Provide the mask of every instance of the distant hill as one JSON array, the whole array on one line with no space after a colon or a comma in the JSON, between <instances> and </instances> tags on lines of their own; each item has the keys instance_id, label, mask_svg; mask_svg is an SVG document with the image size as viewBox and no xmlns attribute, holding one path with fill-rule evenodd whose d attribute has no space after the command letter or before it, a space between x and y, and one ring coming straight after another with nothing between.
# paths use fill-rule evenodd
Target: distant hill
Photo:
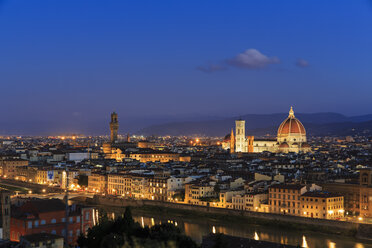
<instances>
[{"instance_id":1,"label":"distant hill","mask_svg":"<svg viewBox=\"0 0 372 248\"><path fill-rule=\"evenodd\" d=\"M247 134L256 135L254 136L276 135L277 128L280 124L288 115L287 113L280 113L278 114L250 114L238 117L232 118L221 119L201 121L183 122L175 122L150 126L142 129L137 132L138 134L149 135L196 135L219 136L223 136L229 133L229 132L235 125L234 121L240 118L246 120L246 130ZM303 123L307 131L308 135L314 135L318 136L329 135L340 135L365 134L372 133L372 115L368 115L348 117L337 113L312 113L310 114L296 113L296 117Z\"/></svg>"}]
</instances>

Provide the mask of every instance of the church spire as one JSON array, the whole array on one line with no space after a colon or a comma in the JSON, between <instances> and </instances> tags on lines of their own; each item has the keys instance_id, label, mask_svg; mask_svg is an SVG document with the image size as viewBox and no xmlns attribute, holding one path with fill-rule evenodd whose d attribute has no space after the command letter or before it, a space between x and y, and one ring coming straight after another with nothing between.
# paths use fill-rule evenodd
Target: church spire
<instances>
[{"instance_id":1,"label":"church spire","mask_svg":"<svg viewBox=\"0 0 372 248\"><path fill-rule=\"evenodd\" d=\"M287 117L291 118L294 118L294 116L295 118L294 113L292 105L289 112L289 116Z\"/></svg>"}]
</instances>

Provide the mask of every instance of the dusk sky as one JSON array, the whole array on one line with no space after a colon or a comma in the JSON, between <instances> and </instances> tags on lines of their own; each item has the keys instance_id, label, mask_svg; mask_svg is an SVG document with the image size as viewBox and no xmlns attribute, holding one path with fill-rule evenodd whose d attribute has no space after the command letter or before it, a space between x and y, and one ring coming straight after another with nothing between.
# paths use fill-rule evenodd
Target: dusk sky
<instances>
[{"instance_id":1,"label":"dusk sky","mask_svg":"<svg viewBox=\"0 0 372 248\"><path fill-rule=\"evenodd\" d=\"M120 121L167 116L232 116L251 113L268 113L287 112L292 104L297 112L336 112L348 115L372 114L372 1L363 0L251 1L224 1L212 0L185 1L65 0L61 1L39 0L0 0L0 54L1 124L6 126L39 125L36 123L64 123L67 130L81 130L90 123L107 122L111 111L118 111Z\"/></svg>"}]
</instances>

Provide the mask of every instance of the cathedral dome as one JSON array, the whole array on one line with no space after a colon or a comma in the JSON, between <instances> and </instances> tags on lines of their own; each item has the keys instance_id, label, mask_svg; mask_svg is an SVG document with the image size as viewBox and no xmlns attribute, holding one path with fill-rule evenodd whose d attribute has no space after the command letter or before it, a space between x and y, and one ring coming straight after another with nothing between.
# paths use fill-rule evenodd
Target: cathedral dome
<instances>
[{"instance_id":1,"label":"cathedral dome","mask_svg":"<svg viewBox=\"0 0 372 248\"><path fill-rule=\"evenodd\" d=\"M291 107L288 118L284 120L281 124L278 129L278 137L288 136L289 135L293 134L302 135L306 135L306 132L304 127L302 123L296 118L295 119L293 108Z\"/></svg>"}]
</instances>

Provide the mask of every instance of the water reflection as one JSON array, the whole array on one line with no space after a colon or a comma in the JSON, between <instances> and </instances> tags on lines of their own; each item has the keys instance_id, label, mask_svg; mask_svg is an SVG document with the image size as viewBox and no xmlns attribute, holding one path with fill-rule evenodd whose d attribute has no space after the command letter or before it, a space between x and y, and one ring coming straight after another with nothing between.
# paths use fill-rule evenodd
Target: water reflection
<instances>
[{"instance_id":1,"label":"water reflection","mask_svg":"<svg viewBox=\"0 0 372 248\"><path fill-rule=\"evenodd\" d=\"M328 246L326 247L331 248L336 248L336 243L332 242L333 241L328 241Z\"/></svg>"},{"instance_id":2,"label":"water reflection","mask_svg":"<svg viewBox=\"0 0 372 248\"><path fill-rule=\"evenodd\" d=\"M155 224L154 218L151 218L151 226L154 226Z\"/></svg>"},{"instance_id":3,"label":"water reflection","mask_svg":"<svg viewBox=\"0 0 372 248\"><path fill-rule=\"evenodd\" d=\"M300 247L304 248L308 248L308 244L307 243L306 238L303 234L302 239L302 246Z\"/></svg>"},{"instance_id":4,"label":"water reflection","mask_svg":"<svg viewBox=\"0 0 372 248\"><path fill-rule=\"evenodd\" d=\"M248 224L244 225L236 223L223 223L215 221L197 220L194 219L188 220L184 218L176 217L170 219L170 216L138 216L134 215L133 217L135 221L139 223L142 227L147 226L152 226L163 223L169 223L177 226L198 243L202 243L202 237L211 233L223 233L229 235L241 237L252 238L252 237L256 240L261 240L284 244L288 244L305 248L315 248L319 247L336 248L372 248L372 243L368 242L355 242L355 240L336 235L326 235L319 233L305 233L292 230L290 231L278 228ZM99 214L97 210L93 215L95 224L99 222ZM116 215L113 211L108 216L115 220Z\"/></svg>"},{"instance_id":5,"label":"water reflection","mask_svg":"<svg viewBox=\"0 0 372 248\"><path fill-rule=\"evenodd\" d=\"M359 243L358 243L353 247L356 248L365 248L365 246L363 244Z\"/></svg>"}]
</instances>

